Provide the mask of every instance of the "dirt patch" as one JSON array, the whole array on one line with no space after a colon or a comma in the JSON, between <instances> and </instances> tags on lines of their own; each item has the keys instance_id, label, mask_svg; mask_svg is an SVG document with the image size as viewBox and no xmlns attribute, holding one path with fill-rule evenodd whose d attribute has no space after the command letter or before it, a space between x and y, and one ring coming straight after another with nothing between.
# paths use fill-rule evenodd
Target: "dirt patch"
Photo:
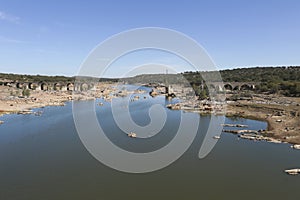
<instances>
[{"instance_id":1,"label":"dirt patch","mask_svg":"<svg viewBox=\"0 0 300 200\"><path fill-rule=\"evenodd\" d=\"M273 103L260 100L255 99L250 101L242 101L232 102L227 105L227 116L231 116L247 118L265 121L268 123L268 128L263 134L270 137L286 142L294 144L300 144L300 113L299 98L289 98L285 97L284 103Z\"/></svg>"}]
</instances>

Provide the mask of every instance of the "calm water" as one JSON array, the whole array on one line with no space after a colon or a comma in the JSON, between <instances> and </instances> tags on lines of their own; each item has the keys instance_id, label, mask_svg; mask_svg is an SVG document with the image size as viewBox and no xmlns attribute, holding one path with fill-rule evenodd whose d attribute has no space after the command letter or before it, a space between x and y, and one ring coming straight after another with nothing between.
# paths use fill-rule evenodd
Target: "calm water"
<instances>
[{"instance_id":1,"label":"calm water","mask_svg":"<svg viewBox=\"0 0 300 200\"><path fill-rule=\"evenodd\" d=\"M129 174L116 171L100 163L90 155L82 144L76 131L73 120L71 102L63 107L48 107L37 109L43 111L43 116L25 115L8 115L0 117L5 123L0 126L0 200L23 199L37 200L56 199L178 199L298 199L300 194L300 176L289 176L282 172L287 168L300 167L300 151L293 150L286 144L274 144L241 140L234 135L223 133L220 140L210 154L205 159L199 159L198 154L209 120L209 116L202 116L200 120L201 127L192 145L181 158L166 168L155 172L144 174ZM146 152L161 148L175 136L180 117L180 111L166 110L169 119L160 133L149 139L130 139L114 123L109 103L104 102L104 106L96 106L98 118L108 137L117 145L128 150L138 152ZM134 121L141 126L149 123L148 108L155 103L166 104L165 98L144 99L131 103L130 110ZM250 129L262 129L267 126L264 122L242 119L233 120L227 118L226 123L235 123L248 124ZM184 113L192 117L198 115L193 113ZM88 102L79 102L83 104Z\"/></svg>"}]
</instances>

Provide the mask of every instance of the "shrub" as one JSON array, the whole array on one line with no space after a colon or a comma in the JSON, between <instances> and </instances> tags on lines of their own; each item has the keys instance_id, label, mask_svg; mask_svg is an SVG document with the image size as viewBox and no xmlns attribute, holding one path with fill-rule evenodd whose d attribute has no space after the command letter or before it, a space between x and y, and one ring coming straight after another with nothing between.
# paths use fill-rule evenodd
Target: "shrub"
<instances>
[{"instance_id":1,"label":"shrub","mask_svg":"<svg viewBox=\"0 0 300 200\"><path fill-rule=\"evenodd\" d=\"M30 90L29 89L25 89L22 91L22 95L28 97L30 96Z\"/></svg>"}]
</instances>

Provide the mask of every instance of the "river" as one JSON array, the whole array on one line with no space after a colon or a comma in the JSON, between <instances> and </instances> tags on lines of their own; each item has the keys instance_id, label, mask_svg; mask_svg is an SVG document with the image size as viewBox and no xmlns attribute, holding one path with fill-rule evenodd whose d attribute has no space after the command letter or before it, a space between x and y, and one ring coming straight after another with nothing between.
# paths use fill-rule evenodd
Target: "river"
<instances>
[{"instance_id":1,"label":"river","mask_svg":"<svg viewBox=\"0 0 300 200\"><path fill-rule=\"evenodd\" d=\"M86 149L79 138L75 128L72 112L72 103L68 102L65 106L39 108L34 110L43 112L42 116L13 114L0 117L4 122L0 127L0 199L6 200L21 199L39 200L54 199L133 199L272 199L296 199L300 196L300 177L287 175L282 170L289 168L300 167L300 151L291 149L289 144L275 144L264 142L257 142L240 139L234 134L222 133L221 137L209 155L202 159L197 158L210 117L206 116L200 116L200 127L192 145L180 158L166 168L146 174L131 174L117 171L102 164L93 157ZM117 127L113 120L110 103L98 99L95 106L99 122L112 142L124 149L137 152L148 152L162 147L174 137L180 118L180 111L165 110L168 116L168 120L160 133L148 139L130 138ZM148 108L153 104L166 105L166 100L162 97L152 98L146 94L147 99L141 99L131 103L130 110L133 120L141 126L149 124ZM249 125L249 129L265 129L267 125L263 122L246 119L236 119L226 118L226 123L236 123ZM103 102L104 106L97 106L98 102ZM188 113L192 117L199 114L193 113ZM87 102L83 101L76 103L84 104Z\"/></svg>"}]
</instances>

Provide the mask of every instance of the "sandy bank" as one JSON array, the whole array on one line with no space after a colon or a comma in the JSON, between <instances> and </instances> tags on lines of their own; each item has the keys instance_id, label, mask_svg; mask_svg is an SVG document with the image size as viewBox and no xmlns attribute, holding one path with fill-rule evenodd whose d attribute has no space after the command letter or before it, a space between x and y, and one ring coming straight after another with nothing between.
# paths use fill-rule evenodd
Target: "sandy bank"
<instances>
[{"instance_id":1,"label":"sandy bank","mask_svg":"<svg viewBox=\"0 0 300 200\"><path fill-rule=\"evenodd\" d=\"M238 117L247 118L265 121L269 124L267 130L262 133L263 135L277 139L283 142L286 142L294 144L300 144L300 98L293 98L281 97L280 102L274 100L279 99L274 97L268 101L270 102L262 101L262 97L258 100L257 96L254 100L248 101L240 101L228 103L227 107L226 116L231 117Z\"/></svg>"}]
</instances>

